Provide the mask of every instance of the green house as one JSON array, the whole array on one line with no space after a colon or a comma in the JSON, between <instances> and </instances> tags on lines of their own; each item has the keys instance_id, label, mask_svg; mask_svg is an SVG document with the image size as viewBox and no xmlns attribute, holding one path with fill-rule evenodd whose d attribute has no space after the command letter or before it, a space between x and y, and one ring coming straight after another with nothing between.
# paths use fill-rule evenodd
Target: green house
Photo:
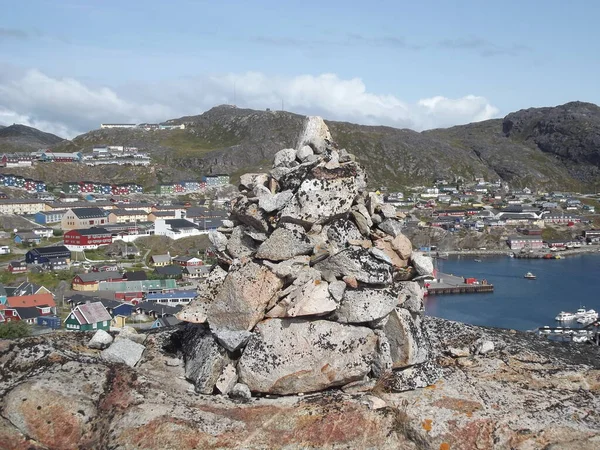
<instances>
[{"instance_id":1,"label":"green house","mask_svg":"<svg viewBox=\"0 0 600 450\"><path fill-rule=\"evenodd\" d=\"M93 302L79 305L74 308L67 317L64 322L66 330L75 331L94 331L100 329L105 330L109 330L112 317L101 302Z\"/></svg>"}]
</instances>

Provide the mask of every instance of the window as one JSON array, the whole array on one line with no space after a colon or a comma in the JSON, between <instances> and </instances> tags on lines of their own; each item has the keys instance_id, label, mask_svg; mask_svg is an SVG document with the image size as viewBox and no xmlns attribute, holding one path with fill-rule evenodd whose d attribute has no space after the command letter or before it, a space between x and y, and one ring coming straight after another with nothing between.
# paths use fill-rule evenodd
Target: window
<instances>
[{"instance_id":1,"label":"window","mask_svg":"<svg viewBox=\"0 0 600 450\"><path fill-rule=\"evenodd\" d=\"M108 325L108 321L104 321L103 325L106 326Z\"/></svg>"},{"instance_id":2,"label":"window","mask_svg":"<svg viewBox=\"0 0 600 450\"><path fill-rule=\"evenodd\" d=\"M93 323L92 326L93 329L96 329L97 327L97 323Z\"/></svg>"}]
</instances>

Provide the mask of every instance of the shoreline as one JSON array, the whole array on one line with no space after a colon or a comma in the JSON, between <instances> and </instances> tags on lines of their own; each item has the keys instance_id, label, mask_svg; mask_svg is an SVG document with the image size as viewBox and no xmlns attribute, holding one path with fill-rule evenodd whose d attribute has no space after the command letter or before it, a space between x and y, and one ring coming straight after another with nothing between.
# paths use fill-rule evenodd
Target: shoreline
<instances>
[{"instance_id":1,"label":"shoreline","mask_svg":"<svg viewBox=\"0 0 600 450\"><path fill-rule=\"evenodd\" d=\"M497 249L495 250L453 250L432 252L432 255L439 254L445 254L449 256L503 256L507 256L514 253L515 255L521 252L517 251L513 251L510 249ZM573 249L554 252L546 251L535 251L530 255L541 255L549 253L563 257L566 256L574 256L584 254L591 254L600 252L600 246L593 245L595 246L587 246Z\"/></svg>"}]
</instances>

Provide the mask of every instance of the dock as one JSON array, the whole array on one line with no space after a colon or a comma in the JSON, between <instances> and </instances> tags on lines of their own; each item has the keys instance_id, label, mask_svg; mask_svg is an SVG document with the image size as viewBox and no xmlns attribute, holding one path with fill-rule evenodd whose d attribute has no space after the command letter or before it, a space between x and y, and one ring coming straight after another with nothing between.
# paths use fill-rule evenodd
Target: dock
<instances>
[{"instance_id":1,"label":"dock","mask_svg":"<svg viewBox=\"0 0 600 450\"><path fill-rule=\"evenodd\" d=\"M538 335L548 338L554 338L555 340L577 342L588 342L593 343L596 345L600 345L600 330L599 332L600 322L596 321L581 328L565 327L556 326L552 327L539 327L536 331Z\"/></svg>"},{"instance_id":2,"label":"dock","mask_svg":"<svg viewBox=\"0 0 600 450\"><path fill-rule=\"evenodd\" d=\"M471 278L465 278L447 274L439 273L437 278L426 285L428 295L460 294L465 293L492 293L494 290L494 286L485 280L478 281Z\"/></svg>"}]
</instances>

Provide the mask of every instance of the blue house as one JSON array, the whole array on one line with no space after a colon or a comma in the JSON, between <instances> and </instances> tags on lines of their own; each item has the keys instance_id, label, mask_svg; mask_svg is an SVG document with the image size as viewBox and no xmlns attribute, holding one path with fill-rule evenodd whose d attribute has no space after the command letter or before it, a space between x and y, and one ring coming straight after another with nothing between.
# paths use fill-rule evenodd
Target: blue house
<instances>
[{"instance_id":1,"label":"blue house","mask_svg":"<svg viewBox=\"0 0 600 450\"><path fill-rule=\"evenodd\" d=\"M14 242L17 244L31 243L37 245L41 244L41 236L38 235L32 232L23 232L15 235Z\"/></svg>"},{"instance_id":2,"label":"blue house","mask_svg":"<svg viewBox=\"0 0 600 450\"><path fill-rule=\"evenodd\" d=\"M35 214L35 222L42 225L56 223L60 223L63 217L67 210L55 210L53 211L40 211Z\"/></svg>"}]
</instances>

